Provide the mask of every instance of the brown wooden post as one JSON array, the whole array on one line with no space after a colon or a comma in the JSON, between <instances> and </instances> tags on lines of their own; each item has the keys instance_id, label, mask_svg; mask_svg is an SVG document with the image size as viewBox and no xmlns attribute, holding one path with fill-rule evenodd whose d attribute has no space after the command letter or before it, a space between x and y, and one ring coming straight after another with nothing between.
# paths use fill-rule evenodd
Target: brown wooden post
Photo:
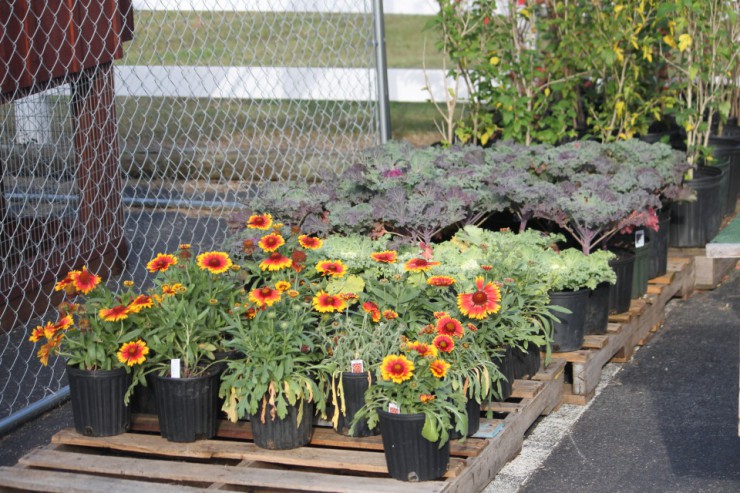
<instances>
[{"instance_id":1,"label":"brown wooden post","mask_svg":"<svg viewBox=\"0 0 740 493\"><path fill-rule=\"evenodd\" d=\"M76 180L80 198L78 217L82 232L80 246L81 252L95 252L108 245L105 254L115 254L118 268L122 267L127 248L124 236L123 219L122 188L119 165L119 150L114 95L114 80L112 64L108 63L83 72L72 86L72 105L75 122L74 137L77 171Z\"/></svg>"}]
</instances>

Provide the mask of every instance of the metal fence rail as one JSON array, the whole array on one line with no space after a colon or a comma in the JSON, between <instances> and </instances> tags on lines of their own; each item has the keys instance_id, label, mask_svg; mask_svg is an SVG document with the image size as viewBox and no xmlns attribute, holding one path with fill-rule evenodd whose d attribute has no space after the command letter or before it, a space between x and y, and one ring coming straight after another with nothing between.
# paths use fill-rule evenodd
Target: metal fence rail
<instances>
[{"instance_id":1,"label":"metal fence rail","mask_svg":"<svg viewBox=\"0 0 740 493\"><path fill-rule=\"evenodd\" d=\"M131 5L131 0L95 0L84 2L18 0L14 6L0 7L0 46L20 47L22 35L32 46L16 81L3 74L0 104L0 254L3 269L0 285L2 328L0 332L0 423L58 391L65 383L63 362L51 360L47 368L35 361L36 346L27 340L30 328L55 316L48 283L66 273L65 255L85 253L79 260L88 264L95 257L105 265L118 265L125 270L110 282L128 279L144 282L146 262L157 252L175 249L180 242L207 248L219 245L224 238L226 222L234 209L246 203L262 181L291 179L317 180L348 164L359 150L379 143L373 4L371 0L315 0L316 12L292 12L293 0L248 3L270 9L245 12L233 8L240 2L198 1L201 10L159 10L164 1L134 0L134 40L122 43L122 57L102 51L93 38L88 52L76 44L78 66L59 66L68 47L63 34L73 21L121 30L121 6ZM157 88L172 85L201 97L173 97L159 92L114 98L117 132L110 145L99 146L96 121L86 123L90 133L81 132L82 114L103 115L110 111L105 96L82 100L81 95L96 89L100 77L114 79L116 85ZM31 59L56 60L53 75L83 73L68 84L37 92L23 89L25 78L40 75L28 72ZM206 91L213 86L241 83L244 70L256 75L254 92L266 97L250 97L248 85L238 97ZM119 151L121 159L101 174L89 174L90 155L107 156ZM296 75L294 69L332 68L340 78L329 81ZM365 99L331 100L332 85L365 95ZM97 73L94 66L105 61L106 54L115 59L111 73ZM0 49L0 60L8 69L18 52ZM68 11L70 4L85 8L82 22ZM173 81L168 74L189 72L189 76ZM298 99L317 89L322 97ZM280 73L266 67L289 67ZM42 63L35 70L51 70ZM114 236L118 224L122 238ZM39 49L40 39L50 40Z\"/></svg>"}]
</instances>

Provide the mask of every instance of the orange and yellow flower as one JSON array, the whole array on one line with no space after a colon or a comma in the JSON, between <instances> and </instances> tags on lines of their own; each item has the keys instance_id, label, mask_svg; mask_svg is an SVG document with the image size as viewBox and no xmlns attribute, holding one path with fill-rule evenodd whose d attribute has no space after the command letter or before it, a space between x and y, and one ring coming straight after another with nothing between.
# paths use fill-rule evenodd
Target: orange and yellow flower
<instances>
[{"instance_id":1,"label":"orange and yellow flower","mask_svg":"<svg viewBox=\"0 0 740 493\"><path fill-rule=\"evenodd\" d=\"M35 343L39 341L43 337L45 337L45 326L38 325L40 326L37 326L32 330L28 340L31 342Z\"/></svg>"},{"instance_id":2,"label":"orange and yellow flower","mask_svg":"<svg viewBox=\"0 0 740 493\"><path fill-rule=\"evenodd\" d=\"M491 314L498 313L501 307L500 304L501 296L499 287L491 282L485 283L483 277L479 276L475 280L477 291L470 293L462 293L458 294L458 306L462 314L474 319L483 320Z\"/></svg>"},{"instance_id":3,"label":"orange and yellow flower","mask_svg":"<svg viewBox=\"0 0 740 493\"><path fill-rule=\"evenodd\" d=\"M425 404L432 401L437 397L432 394L420 394L420 396L419 397L421 402Z\"/></svg>"},{"instance_id":4,"label":"orange and yellow flower","mask_svg":"<svg viewBox=\"0 0 740 493\"><path fill-rule=\"evenodd\" d=\"M395 250L385 250L387 251L377 252L371 253L370 257L375 261L381 263L396 263L398 255Z\"/></svg>"},{"instance_id":5,"label":"orange and yellow flower","mask_svg":"<svg viewBox=\"0 0 740 493\"><path fill-rule=\"evenodd\" d=\"M451 365L447 362L440 359L438 359L431 362L429 366L431 373L437 378L443 378L446 376L447 372Z\"/></svg>"},{"instance_id":6,"label":"orange and yellow flower","mask_svg":"<svg viewBox=\"0 0 740 493\"><path fill-rule=\"evenodd\" d=\"M201 269L206 270L214 274L221 274L229 270L232 265L232 262L228 254L224 252L219 252L213 251L203 253L197 256L197 264Z\"/></svg>"},{"instance_id":7,"label":"orange and yellow flower","mask_svg":"<svg viewBox=\"0 0 740 493\"><path fill-rule=\"evenodd\" d=\"M318 262L315 268L317 272L318 272L325 276L340 277L346 274L347 270L345 265L339 260L335 261L328 260L330 261L322 261Z\"/></svg>"},{"instance_id":8,"label":"orange and yellow flower","mask_svg":"<svg viewBox=\"0 0 740 493\"><path fill-rule=\"evenodd\" d=\"M409 379L413 376L413 372L415 368L414 363L403 355L390 354L384 358L381 364L381 376L383 380L390 381L399 384Z\"/></svg>"},{"instance_id":9,"label":"orange and yellow flower","mask_svg":"<svg viewBox=\"0 0 740 493\"><path fill-rule=\"evenodd\" d=\"M381 318L381 313L378 307L374 302L369 301L362 304L362 307L365 312L371 315L372 322L378 323Z\"/></svg>"},{"instance_id":10,"label":"orange and yellow flower","mask_svg":"<svg viewBox=\"0 0 740 493\"><path fill-rule=\"evenodd\" d=\"M273 252L286 243L284 239L279 233L271 233L264 236L259 240L258 245L263 251L268 252Z\"/></svg>"},{"instance_id":11,"label":"orange and yellow flower","mask_svg":"<svg viewBox=\"0 0 740 493\"><path fill-rule=\"evenodd\" d=\"M172 266L176 265L178 261L176 256L170 254L166 254L158 253L155 258L148 262L146 267L149 272L164 272L168 270Z\"/></svg>"},{"instance_id":12,"label":"orange and yellow flower","mask_svg":"<svg viewBox=\"0 0 740 493\"><path fill-rule=\"evenodd\" d=\"M422 258L415 258L410 260L405 263L404 268L406 271L417 272L426 272L430 270L434 267L440 265L440 262L428 261Z\"/></svg>"},{"instance_id":13,"label":"orange and yellow flower","mask_svg":"<svg viewBox=\"0 0 740 493\"><path fill-rule=\"evenodd\" d=\"M99 310L99 315L102 320L109 322L115 322L119 321L124 320L128 317L129 311L128 306L124 305L118 305L111 308L103 308Z\"/></svg>"},{"instance_id":14,"label":"orange and yellow flower","mask_svg":"<svg viewBox=\"0 0 740 493\"><path fill-rule=\"evenodd\" d=\"M419 341L408 343L407 348L410 351L415 351L422 357L428 357L426 356L436 357L438 353L437 349L435 346Z\"/></svg>"},{"instance_id":15,"label":"orange and yellow flower","mask_svg":"<svg viewBox=\"0 0 740 493\"><path fill-rule=\"evenodd\" d=\"M284 256L278 252L272 252L268 257L259 264L260 269L263 271L278 271L287 268L291 267L293 262L290 258Z\"/></svg>"},{"instance_id":16,"label":"orange and yellow flower","mask_svg":"<svg viewBox=\"0 0 740 493\"><path fill-rule=\"evenodd\" d=\"M74 285L73 276L79 273L79 271L73 271L68 272L67 276L56 283L54 289L56 291L60 291L64 290L70 294L74 294L74 289L75 291Z\"/></svg>"},{"instance_id":17,"label":"orange and yellow flower","mask_svg":"<svg viewBox=\"0 0 740 493\"><path fill-rule=\"evenodd\" d=\"M181 283L175 283L173 284L163 284L161 287L162 293L163 295L172 296L183 293L187 290Z\"/></svg>"},{"instance_id":18,"label":"orange and yellow flower","mask_svg":"<svg viewBox=\"0 0 740 493\"><path fill-rule=\"evenodd\" d=\"M118 362L131 366L143 363L146 359L146 355L149 353L149 349L144 341L143 342L141 339L123 344L117 353Z\"/></svg>"},{"instance_id":19,"label":"orange and yellow flower","mask_svg":"<svg viewBox=\"0 0 740 493\"><path fill-rule=\"evenodd\" d=\"M445 287L453 285L457 281L453 278L448 276L433 276L427 279L427 284L432 286L439 287Z\"/></svg>"},{"instance_id":20,"label":"orange and yellow flower","mask_svg":"<svg viewBox=\"0 0 740 493\"><path fill-rule=\"evenodd\" d=\"M278 281L275 285L275 287L280 293L288 291L291 287L291 285L289 282L281 280L282 281Z\"/></svg>"},{"instance_id":21,"label":"orange and yellow flower","mask_svg":"<svg viewBox=\"0 0 740 493\"><path fill-rule=\"evenodd\" d=\"M464 333L464 329L461 322L454 318L449 316L445 316L437 320L436 326L436 330L438 334L442 334L447 335L453 337L462 337Z\"/></svg>"},{"instance_id":22,"label":"orange and yellow flower","mask_svg":"<svg viewBox=\"0 0 740 493\"><path fill-rule=\"evenodd\" d=\"M139 294L135 299L131 301L128 307L130 313L138 313L144 308L151 308L153 305L153 300L151 296L144 294Z\"/></svg>"},{"instance_id":23,"label":"orange and yellow flower","mask_svg":"<svg viewBox=\"0 0 740 493\"><path fill-rule=\"evenodd\" d=\"M89 272L85 266L83 266L81 271L74 271L70 273L72 283L77 291L85 295L92 291L101 281L101 277Z\"/></svg>"},{"instance_id":24,"label":"orange and yellow flower","mask_svg":"<svg viewBox=\"0 0 740 493\"><path fill-rule=\"evenodd\" d=\"M255 229L266 230L270 229L273 223L271 214L257 214L250 216L247 222L247 227L251 229Z\"/></svg>"},{"instance_id":25,"label":"orange and yellow flower","mask_svg":"<svg viewBox=\"0 0 740 493\"><path fill-rule=\"evenodd\" d=\"M300 246L308 250L315 250L321 248L323 244L322 240L318 238L305 235L299 235L298 240Z\"/></svg>"},{"instance_id":26,"label":"orange and yellow flower","mask_svg":"<svg viewBox=\"0 0 740 493\"><path fill-rule=\"evenodd\" d=\"M433 344L439 351L447 353L451 353L455 346L454 340L448 335L441 334L436 336L433 341Z\"/></svg>"},{"instance_id":27,"label":"orange and yellow flower","mask_svg":"<svg viewBox=\"0 0 740 493\"><path fill-rule=\"evenodd\" d=\"M439 319L443 317L448 316L447 312L443 311L436 311L438 312L434 312L433 315L435 319Z\"/></svg>"},{"instance_id":28,"label":"orange and yellow flower","mask_svg":"<svg viewBox=\"0 0 740 493\"><path fill-rule=\"evenodd\" d=\"M342 296L338 295L332 295L322 290L317 293L314 297L312 303L315 310L321 313L340 312L347 308L346 302Z\"/></svg>"},{"instance_id":29,"label":"orange and yellow flower","mask_svg":"<svg viewBox=\"0 0 740 493\"><path fill-rule=\"evenodd\" d=\"M261 308L271 306L281 299L281 291L267 286L254 289L249 293L248 298L251 301Z\"/></svg>"}]
</instances>

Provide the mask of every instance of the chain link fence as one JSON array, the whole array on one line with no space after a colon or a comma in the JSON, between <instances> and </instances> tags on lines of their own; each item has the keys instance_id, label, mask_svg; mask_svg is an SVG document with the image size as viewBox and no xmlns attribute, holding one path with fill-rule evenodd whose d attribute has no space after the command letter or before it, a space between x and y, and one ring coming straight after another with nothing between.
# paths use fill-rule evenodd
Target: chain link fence
<instances>
[{"instance_id":1,"label":"chain link fence","mask_svg":"<svg viewBox=\"0 0 740 493\"><path fill-rule=\"evenodd\" d=\"M295 179L314 180L329 176L350 162L359 150L379 143L372 1L353 0L257 1L203 0L49 0L44 2L20 1L0 4L0 203L1 315L0 348L0 421L64 387L64 362L51 360L46 368L36 360L37 346L27 340L30 329L46 320L56 320L52 284L69 269L86 263L110 275L114 285L125 278L144 283L146 262L158 252L174 250L179 243L192 243L203 249L218 246L224 238L227 220L235 209L245 206L264 181Z\"/></svg>"}]
</instances>

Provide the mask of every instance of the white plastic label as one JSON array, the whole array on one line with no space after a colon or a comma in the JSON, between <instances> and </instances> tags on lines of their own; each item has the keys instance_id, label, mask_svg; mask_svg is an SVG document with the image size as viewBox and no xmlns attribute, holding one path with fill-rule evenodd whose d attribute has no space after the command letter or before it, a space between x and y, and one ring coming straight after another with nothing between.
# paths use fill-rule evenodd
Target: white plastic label
<instances>
[{"instance_id":1,"label":"white plastic label","mask_svg":"<svg viewBox=\"0 0 740 493\"><path fill-rule=\"evenodd\" d=\"M364 365L363 360L359 359L355 359L357 360L351 360L351 373L363 373L364 371Z\"/></svg>"},{"instance_id":2,"label":"white plastic label","mask_svg":"<svg viewBox=\"0 0 740 493\"><path fill-rule=\"evenodd\" d=\"M180 359L172 359L171 362L171 378L180 378Z\"/></svg>"},{"instance_id":3,"label":"white plastic label","mask_svg":"<svg viewBox=\"0 0 740 493\"><path fill-rule=\"evenodd\" d=\"M391 414L400 414L401 410L400 405L396 404L398 403L391 402L388 406L388 412Z\"/></svg>"},{"instance_id":4,"label":"white plastic label","mask_svg":"<svg viewBox=\"0 0 740 493\"><path fill-rule=\"evenodd\" d=\"M636 248L640 248L644 246L645 244L645 231L641 229L635 231L635 246Z\"/></svg>"}]
</instances>

